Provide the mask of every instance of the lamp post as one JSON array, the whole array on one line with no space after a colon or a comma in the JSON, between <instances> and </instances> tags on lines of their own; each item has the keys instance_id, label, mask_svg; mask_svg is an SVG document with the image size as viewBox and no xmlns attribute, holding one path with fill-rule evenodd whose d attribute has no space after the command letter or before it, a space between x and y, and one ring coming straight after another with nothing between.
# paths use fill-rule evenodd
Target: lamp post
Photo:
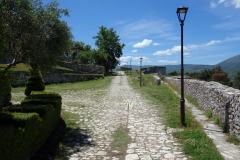
<instances>
[{"instance_id":1,"label":"lamp post","mask_svg":"<svg viewBox=\"0 0 240 160\"><path fill-rule=\"evenodd\" d=\"M131 63L132 61L130 59L130 76L131 74Z\"/></svg>"},{"instance_id":2,"label":"lamp post","mask_svg":"<svg viewBox=\"0 0 240 160\"><path fill-rule=\"evenodd\" d=\"M141 72L142 60L143 58L141 56L140 61L140 86L141 88L141 83L142 79Z\"/></svg>"},{"instance_id":3,"label":"lamp post","mask_svg":"<svg viewBox=\"0 0 240 160\"><path fill-rule=\"evenodd\" d=\"M181 97L180 101L181 107L180 111L181 115L181 125L183 126L187 125L185 123L185 107L184 90L184 79L183 74L184 76L183 58L183 27L186 16L188 9L187 7L182 6L179 8L177 8L177 13L176 11L181 27Z\"/></svg>"},{"instance_id":4,"label":"lamp post","mask_svg":"<svg viewBox=\"0 0 240 160\"><path fill-rule=\"evenodd\" d=\"M128 63L127 61L127 66L126 71L127 69L127 76L128 74Z\"/></svg>"}]
</instances>

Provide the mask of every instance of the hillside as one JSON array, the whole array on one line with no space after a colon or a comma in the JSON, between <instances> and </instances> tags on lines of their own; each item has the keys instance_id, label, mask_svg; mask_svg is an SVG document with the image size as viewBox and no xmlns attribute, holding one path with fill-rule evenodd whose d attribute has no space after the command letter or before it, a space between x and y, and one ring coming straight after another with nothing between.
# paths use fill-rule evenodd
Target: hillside
<instances>
[{"instance_id":1,"label":"hillside","mask_svg":"<svg viewBox=\"0 0 240 160\"><path fill-rule=\"evenodd\" d=\"M229 73L229 77L230 77L232 81L235 75L236 75L237 71L240 71L240 55L237 55L217 64L217 65L202 65L188 64L184 64L184 72L190 72L188 73L195 72L199 72L205 68L209 68L210 69L217 66L219 64L224 71ZM177 71L179 74L180 72L181 65L165 65L166 67L166 72L168 73L173 71ZM140 67L136 65L131 65L133 71L134 70L139 69ZM153 65L145 65L141 67L143 68L151 66L155 66ZM117 71L117 68L113 70L116 71ZM123 66L118 66L118 68L119 68ZM125 64L123 67L126 67Z\"/></svg>"},{"instance_id":2,"label":"hillside","mask_svg":"<svg viewBox=\"0 0 240 160\"><path fill-rule=\"evenodd\" d=\"M240 71L240 55L236 55L238 56L235 56L224 61L219 63L218 66L219 64L224 71L229 73L229 77L233 80L235 74L236 76L237 71Z\"/></svg>"}]
</instances>

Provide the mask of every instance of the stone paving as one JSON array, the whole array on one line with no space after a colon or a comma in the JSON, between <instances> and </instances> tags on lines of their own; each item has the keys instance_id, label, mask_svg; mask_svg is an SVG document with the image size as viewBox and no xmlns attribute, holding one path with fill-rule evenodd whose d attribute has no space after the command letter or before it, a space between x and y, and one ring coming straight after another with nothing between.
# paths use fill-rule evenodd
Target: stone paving
<instances>
[{"instance_id":1,"label":"stone paving","mask_svg":"<svg viewBox=\"0 0 240 160\"><path fill-rule=\"evenodd\" d=\"M70 92L62 93L61 94L63 98L63 108L74 113L80 114L80 119L78 123L84 122L85 126L81 126L81 129L90 131L90 135L83 137L85 141L81 142L76 141L72 150L69 151L69 159L72 160L97 159L113 159L139 160L137 159L146 160L169 159L179 159L177 160L187 159L180 149L176 139L171 134L171 130L165 130L160 117L157 116L158 114L156 109L149 101L145 100L129 86L126 75L125 77L123 72L119 72L119 75L113 79L108 89L98 90L90 91L92 90L85 91L81 94L70 94ZM111 149L110 145L113 140L112 135L113 131L121 127L128 128L128 133L131 138L131 142L128 146L125 155L118 155L119 151ZM88 105L83 108L77 107L70 107L67 105L70 101ZM87 145L83 146L79 143L84 143Z\"/></svg>"}]
</instances>

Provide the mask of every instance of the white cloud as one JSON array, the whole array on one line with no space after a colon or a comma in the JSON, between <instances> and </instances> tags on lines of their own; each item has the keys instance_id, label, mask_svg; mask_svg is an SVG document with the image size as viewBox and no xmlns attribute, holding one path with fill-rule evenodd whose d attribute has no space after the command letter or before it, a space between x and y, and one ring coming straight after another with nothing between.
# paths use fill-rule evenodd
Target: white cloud
<instances>
[{"instance_id":1,"label":"white cloud","mask_svg":"<svg viewBox=\"0 0 240 160\"><path fill-rule=\"evenodd\" d=\"M232 17L232 15L228 15L228 16L221 18L224 19Z\"/></svg>"},{"instance_id":2,"label":"white cloud","mask_svg":"<svg viewBox=\"0 0 240 160\"><path fill-rule=\"evenodd\" d=\"M157 43L153 43L153 45L162 45L164 44Z\"/></svg>"},{"instance_id":3,"label":"white cloud","mask_svg":"<svg viewBox=\"0 0 240 160\"><path fill-rule=\"evenodd\" d=\"M235 38L226 37L226 39L222 41L225 42L236 41L240 40L240 37L233 37Z\"/></svg>"},{"instance_id":4,"label":"white cloud","mask_svg":"<svg viewBox=\"0 0 240 160\"><path fill-rule=\"evenodd\" d=\"M218 4L214 3L214 1L211 1L210 4L210 8L214 8L218 6L216 5Z\"/></svg>"},{"instance_id":5,"label":"white cloud","mask_svg":"<svg viewBox=\"0 0 240 160\"><path fill-rule=\"evenodd\" d=\"M219 3L222 3L226 1L227 0L219 0L218 4Z\"/></svg>"},{"instance_id":6,"label":"white cloud","mask_svg":"<svg viewBox=\"0 0 240 160\"><path fill-rule=\"evenodd\" d=\"M155 53L152 54L154 55L172 55L172 53L177 53L175 52L181 51L181 46L174 46L173 48L165 50L155 52ZM183 47L184 50L188 50L188 48L184 46Z\"/></svg>"},{"instance_id":7,"label":"white cloud","mask_svg":"<svg viewBox=\"0 0 240 160\"><path fill-rule=\"evenodd\" d=\"M132 52L137 52L137 50L132 50Z\"/></svg>"},{"instance_id":8,"label":"white cloud","mask_svg":"<svg viewBox=\"0 0 240 160\"><path fill-rule=\"evenodd\" d=\"M152 63L152 61L144 61L142 62Z\"/></svg>"},{"instance_id":9,"label":"white cloud","mask_svg":"<svg viewBox=\"0 0 240 160\"><path fill-rule=\"evenodd\" d=\"M208 43L201 46L203 47L206 46L210 46L218 43L222 43L221 42L220 40L213 40Z\"/></svg>"},{"instance_id":10,"label":"white cloud","mask_svg":"<svg viewBox=\"0 0 240 160\"><path fill-rule=\"evenodd\" d=\"M183 46L183 50L185 51L188 50L197 49L203 47L209 46L219 43L223 42L219 40L213 40L207 43L208 44L198 45L189 45L186 47L187 46ZM155 53L152 54L154 55L172 55L173 53L180 52L181 50L181 46L174 46L173 48L165 50L155 52ZM185 54L187 54L186 52Z\"/></svg>"},{"instance_id":11,"label":"white cloud","mask_svg":"<svg viewBox=\"0 0 240 160\"><path fill-rule=\"evenodd\" d=\"M141 57L133 57L133 60L140 60ZM150 59L146 57L142 57L144 61L145 60L149 60Z\"/></svg>"},{"instance_id":12,"label":"white cloud","mask_svg":"<svg viewBox=\"0 0 240 160\"><path fill-rule=\"evenodd\" d=\"M234 7L236 8L240 8L240 0L231 0L232 5L236 6Z\"/></svg>"},{"instance_id":13,"label":"white cloud","mask_svg":"<svg viewBox=\"0 0 240 160\"><path fill-rule=\"evenodd\" d=\"M236 8L240 8L240 0L219 0L218 2L219 4L225 2L224 5L226 7L228 7L232 5L233 6ZM211 9L212 8L214 8L218 5L212 1L210 4Z\"/></svg>"},{"instance_id":14,"label":"white cloud","mask_svg":"<svg viewBox=\"0 0 240 160\"><path fill-rule=\"evenodd\" d=\"M131 60L132 56L128 56L124 57L120 57L120 61L123 62L127 62L130 58Z\"/></svg>"},{"instance_id":15,"label":"white cloud","mask_svg":"<svg viewBox=\"0 0 240 160\"><path fill-rule=\"evenodd\" d=\"M133 45L134 48L139 48L148 47L152 41L152 40L145 39L141 42L137 42L139 43Z\"/></svg>"},{"instance_id":16,"label":"white cloud","mask_svg":"<svg viewBox=\"0 0 240 160\"><path fill-rule=\"evenodd\" d=\"M177 63L177 61L172 61L164 60L160 60L157 62L168 63Z\"/></svg>"},{"instance_id":17,"label":"white cloud","mask_svg":"<svg viewBox=\"0 0 240 160\"><path fill-rule=\"evenodd\" d=\"M191 54L189 53L185 53L182 55L186 55L184 56Z\"/></svg>"},{"instance_id":18,"label":"white cloud","mask_svg":"<svg viewBox=\"0 0 240 160\"><path fill-rule=\"evenodd\" d=\"M136 21L127 25L120 29L121 35L128 38L133 39L137 39L149 36L154 34L161 35L166 34L166 32L172 30L172 23L168 22L164 20L159 19L153 20L142 19L138 21Z\"/></svg>"}]
</instances>

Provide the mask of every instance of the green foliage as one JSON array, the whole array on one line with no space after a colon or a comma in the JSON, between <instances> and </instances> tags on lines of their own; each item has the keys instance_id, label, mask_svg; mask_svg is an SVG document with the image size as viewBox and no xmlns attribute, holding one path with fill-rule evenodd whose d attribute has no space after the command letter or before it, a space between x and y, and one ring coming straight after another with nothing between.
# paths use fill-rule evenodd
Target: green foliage
<instances>
[{"instance_id":1,"label":"green foliage","mask_svg":"<svg viewBox=\"0 0 240 160\"><path fill-rule=\"evenodd\" d=\"M236 76L234 78L233 83L233 87L237 89L240 89L240 71L238 71Z\"/></svg>"},{"instance_id":2,"label":"green foliage","mask_svg":"<svg viewBox=\"0 0 240 160\"><path fill-rule=\"evenodd\" d=\"M58 9L58 3L55 1L45 5L39 0L35 1L23 0L2 0L3 7L0 8L0 12L5 14L0 14L0 19L3 19L3 26L5 27L4 34L1 38L5 46L11 46L6 49L6 53L15 60L6 67L4 71L5 73L13 66L19 63L24 63L26 64L33 63L41 70L49 70L56 65L58 60L68 51L69 47L70 40L72 36L70 29L65 21L61 21L62 14L68 16L70 12L66 9Z\"/></svg>"},{"instance_id":3,"label":"green foliage","mask_svg":"<svg viewBox=\"0 0 240 160\"><path fill-rule=\"evenodd\" d=\"M230 78L228 77L228 73L227 73L222 70L220 65L218 65L215 71L215 72L212 77L212 80L220 83L226 85L228 85L230 81Z\"/></svg>"},{"instance_id":4,"label":"green foliage","mask_svg":"<svg viewBox=\"0 0 240 160\"><path fill-rule=\"evenodd\" d=\"M29 96L30 95L32 91L43 91L45 88L44 82L41 75L39 70L35 69L32 69L30 72L30 76L29 76L25 85L26 85L25 94L27 96Z\"/></svg>"},{"instance_id":5,"label":"green foliage","mask_svg":"<svg viewBox=\"0 0 240 160\"><path fill-rule=\"evenodd\" d=\"M192 78L201 80L210 81L212 80L212 77L215 72L216 68L208 69L209 68L204 68L201 72L197 72L187 73L185 74L188 75Z\"/></svg>"},{"instance_id":6,"label":"green foliage","mask_svg":"<svg viewBox=\"0 0 240 160\"><path fill-rule=\"evenodd\" d=\"M131 142L131 138L128 134L126 130L121 127L121 128L118 129L114 131L113 136L113 143L112 141L111 146L112 150L116 150L116 149L121 152L125 152L126 148L127 150L127 145Z\"/></svg>"},{"instance_id":7,"label":"green foliage","mask_svg":"<svg viewBox=\"0 0 240 160\"><path fill-rule=\"evenodd\" d=\"M83 52L79 52L78 55L78 63L81 64L88 64L89 62L93 62L93 56L92 51L81 51Z\"/></svg>"},{"instance_id":8,"label":"green foliage","mask_svg":"<svg viewBox=\"0 0 240 160\"><path fill-rule=\"evenodd\" d=\"M212 111L210 109L206 111L206 114L208 118L211 118L212 116Z\"/></svg>"},{"instance_id":9,"label":"green foliage","mask_svg":"<svg viewBox=\"0 0 240 160\"><path fill-rule=\"evenodd\" d=\"M111 62L111 68L113 68L113 69L118 65L120 64L119 58L123 55L122 50L124 48L125 44L120 44L120 42L119 35L117 35L113 28L107 29L107 28L103 26L99 27L100 31L97 33L98 35L92 38L96 39L95 44L100 50L105 52L106 56L107 62L103 62L104 67L105 66L107 73L110 67L109 64L110 60Z\"/></svg>"},{"instance_id":10,"label":"green foliage","mask_svg":"<svg viewBox=\"0 0 240 160\"><path fill-rule=\"evenodd\" d=\"M218 151L213 142L203 131L195 130L184 130L186 131L172 133L175 137L180 139L180 142L184 144L183 146L183 150L185 154L189 155L192 157L196 157L192 159L215 159L222 160L224 159Z\"/></svg>"},{"instance_id":11,"label":"green foliage","mask_svg":"<svg viewBox=\"0 0 240 160\"><path fill-rule=\"evenodd\" d=\"M77 55L77 52L75 51L74 50L71 54L73 58L74 60Z\"/></svg>"},{"instance_id":12,"label":"green foliage","mask_svg":"<svg viewBox=\"0 0 240 160\"><path fill-rule=\"evenodd\" d=\"M173 76L177 76L179 74L175 71L173 71L171 72L166 75Z\"/></svg>"},{"instance_id":13,"label":"green foliage","mask_svg":"<svg viewBox=\"0 0 240 160\"><path fill-rule=\"evenodd\" d=\"M219 117L218 115L214 115L214 120L216 125L217 123L219 125L220 124Z\"/></svg>"},{"instance_id":14,"label":"green foliage","mask_svg":"<svg viewBox=\"0 0 240 160\"><path fill-rule=\"evenodd\" d=\"M29 104L27 105L15 105L8 107L4 108L4 112L0 113L0 139L1 143L0 148L0 153L1 155L0 160L11 159L27 159L35 154L43 145L49 136L56 126L58 122L60 116L57 111L60 109L55 109L51 104L41 105ZM48 97L47 93L45 92L37 95L41 95L43 99ZM54 95L50 92L49 97L58 96L58 94ZM11 155L6 153L11 152ZM51 98L48 99L51 100Z\"/></svg>"}]
</instances>

